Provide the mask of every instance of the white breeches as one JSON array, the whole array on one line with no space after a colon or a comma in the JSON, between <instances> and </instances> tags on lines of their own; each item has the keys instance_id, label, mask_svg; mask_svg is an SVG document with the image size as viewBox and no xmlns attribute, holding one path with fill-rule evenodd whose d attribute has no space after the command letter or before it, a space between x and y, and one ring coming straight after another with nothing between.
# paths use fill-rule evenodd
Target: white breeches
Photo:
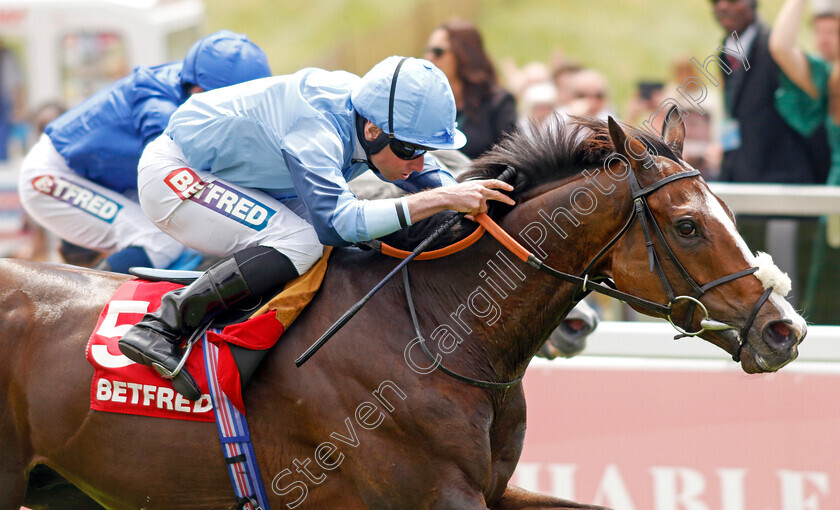
<instances>
[{"instance_id":1,"label":"white breeches","mask_svg":"<svg viewBox=\"0 0 840 510\"><path fill-rule=\"evenodd\" d=\"M136 199L134 189L122 195L89 180L72 171L46 135L42 135L23 161L18 188L22 204L26 212L38 223L61 238L87 248L107 252L115 252L133 245L144 249L155 267L168 267L182 252L185 247L161 231L146 217Z\"/></svg>"},{"instance_id":2,"label":"white breeches","mask_svg":"<svg viewBox=\"0 0 840 510\"><path fill-rule=\"evenodd\" d=\"M306 211L300 200L281 202L258 190L242 187L225 181L208 172L190 168L180 148L165 134L147 145L141 158L138 173L138 188L141 207L150 220L166 233L186 245L197 250L221 256L227 256L245 248L259 245L273 247L288 257L301 275L322 256L323 248L313 227L304 219Z\"/></svg>"}]
</instances>

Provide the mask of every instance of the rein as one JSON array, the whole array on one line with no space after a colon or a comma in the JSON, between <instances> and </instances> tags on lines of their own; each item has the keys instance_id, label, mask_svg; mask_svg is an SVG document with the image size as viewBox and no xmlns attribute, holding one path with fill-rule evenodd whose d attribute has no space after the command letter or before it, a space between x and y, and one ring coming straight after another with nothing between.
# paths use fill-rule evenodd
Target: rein
<instances>
[{"instance_id":1,"label":"rein","mask_svg":"<svg viewBox=\"0 0 840 510\"><path fill-rule=\"evenodd\" d=\"M634 173L630 172L630 184L634 205L630 216L622 228L585 268L582 277L559 271L539 259L512 237L485 213L475 215L475 221L481 225L475 232L463 240L447 247L424 254L424 249L461 219L461 214L452 217L409 253L397 250L383 243L365 243L370 247L384 254L401 258L408 253L400 263L361 300L352 307L294 362L299 368L318 350L388 281L414 258L423 259L438 258L461 250L471 245L487 231L515 256L533 268L580 288L584 295L593 291L664 316L678 332L675 339L687 336L697 336L706 331L717 331L738 328L712 319L699 298L710 289L756 272L759 268L751 267L717 279L702 286L698 285L671 250L647 202L647 197L664 186L679 179L695 177L701 175L697 169L668 176L646 187L641 187ZM651 273L655 270L669 299L667 304L658 303L618 290L613 286L589 279L589 272L599 259L623 237L637 218L643 230ZM692 289L693 295L676 295L660 262L651 233L651 226L656 238L664 248L667 256ZM443 372L453 378L484 388L506 388L518 383L522 377L508 383L499 383L477 380L453 372L441 365L422 340L421 347L425 355ZM749 341L748 333L760 309L773 291L772 287L762 294L753 307L746 323L739 331L740 339L732 354L733 361L739 362L742 349ZM672 318L673 306L680 301L689 301L685 327L676 326ZM406 294L416 334L422 339L410 292L407 272L403 271ZM699 306L704 314L698 331L688 332L695 312L695 306ZM505 181L514 175L515 169L509 166L498 178ZM649 153L645 153L644 167L656 166Z\"/></svg>"},{"instance_id":2,"label":"rein","mask_svg":"<svg viewBox=\"0 0 840 510\"><path fill-rule=\"evenodd\" d=\"M533 268L579 287L585 295L593 291L664 316L677 331L676 339L688 336L697 336L707 331L717 331L738 328L712 319L700 299L708 291L718 286L755 273L759 268L752 267L727 275L701 286L693 278L679 261L668 244L647 202L648 196L671 182L701 175L697 169L667 176L643 189L632 171L630 183L634 205L630 216L622 228L612 239L592 260L580 276L563 272L552 267L539 259L512 237L490 217L484 213L475 216L475 221L481 226L465 239L441 249L416 255L417 260L438 258L461 250L475 243L487 231L518 258ZM634 223L637 218L641 225L648 254L650 272L655 271L669 299L667 304L658 303L616 289L609 279L606 284L591 280L588 273L603 255L618 242ZM676 295L656 252L654 236L686 283L690 286L692 295ZM753 307L746 323L739 331L740 341L732 354L733 361L739 362L741 350L748 341L748 333L759 311L773 291L772 286L760 296ZM458 379L482 387L508 387L517 383L520 379L507 383L489 383L497 386L484 386L487 381L478 381L453 373L441 365L428 350L424 342L420 342L423 352L445 373ZM680 300L689 302L683 327L678 326L672 318L673 308ZM368 245L386 255L402 258L402 254L407 253L380 242ZM699 306L704 316L700 322L700 330L689 331L695 310ZM407 299L416 331L421 338L408 287L407 276L404 271Z\"/></svg>"},{"instance_id":3,"label":"rein","mask_svg":"<svg viewBox=\"0 0 840 510\"><path fill-rule=\"evenodd\" d=\"M413 325L423 353L433 364L433 369L438 368L445 374L459 381L468 383L481 388L498 389L506 389L520 383L524 375L524 371L519 377L512 381L503 383L474 379L460 374L449 369L443 365L439 359L440 355L436 358L426 346L425 339L420 329L410 288L410 282L407 266L403 266L402 270L406 299Z\"/></svg>"}]
</instances>

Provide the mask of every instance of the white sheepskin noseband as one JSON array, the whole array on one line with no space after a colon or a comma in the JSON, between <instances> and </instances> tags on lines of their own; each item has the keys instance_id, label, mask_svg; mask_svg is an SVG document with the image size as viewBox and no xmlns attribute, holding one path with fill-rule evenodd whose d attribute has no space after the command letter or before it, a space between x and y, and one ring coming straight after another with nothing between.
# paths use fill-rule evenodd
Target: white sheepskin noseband
<instances>
[{"instance_id":1,"label":"white sheepskin noseband","mask_svg":"<svg viewBox=\"0 0 840 510\"><path fill-rule=\"evenodd\" d=\"M755 266L759 268L755 275L762 284L765 290L772 287L776 293L784 297L791 291L791 278L774 264L771 255L763 252L756 252Z\"/></svg>"}]
</instances>

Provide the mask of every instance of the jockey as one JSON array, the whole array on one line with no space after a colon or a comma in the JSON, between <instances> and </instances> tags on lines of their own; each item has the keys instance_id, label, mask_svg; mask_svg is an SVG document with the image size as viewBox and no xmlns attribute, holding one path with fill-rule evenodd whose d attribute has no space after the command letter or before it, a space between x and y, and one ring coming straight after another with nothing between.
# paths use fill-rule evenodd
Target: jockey
<instances>
[{"instance_id":1,"label":"jockey","mask_svg":"<svg viewBox=\"0 0 840 510\"><path fill-rule=\"evenodd\" d=\"M322 256L322 245L343 246L380 237L447 209L476 214L487 210L487 200L514 201L496 189L513 189L498 179L457 183L426 151L432 149L459 149L467 139L456 127L456 102L445 75L427 60L393 56L377 64L362 78L346 72L308 68L291 75L272 77L194 96L175 112L164 134L148 145L141 158L138 173L139 199L145 213L163 230L192 249L228 257L212 267L188 287L164 294L159 310L146 316L119 340L120 350L133 361L152 366L169 378L180 361L180 339L238 301L279 291L285 283L308 270ZM415 194L395 199L357 200L346 183L367 170ZM187 398L198 399L201 393L184 369L173 378L173 386Z\"/></svg>"},{"instance_id":2,"label":"jockey","mask_svg":"<svg viewBox=\"0 0 840 510\"><path fill-rule=\"evenodd\" d=\"M183 61L152 67L138 67L128 76L114 83L48 124L44 133L24 160L19 185L19 191L24 210L40 224L63 239L90 249L113 252L97 269L125 272L132 266L168 267L182 252L184 247L158 229L143 213L137 201L137 165L144 146L163 132L173 112L192 94L269 76L270 70L265 53L244 35L224 30L203 38L194 44Z\"/></svg>"}]
</instances>

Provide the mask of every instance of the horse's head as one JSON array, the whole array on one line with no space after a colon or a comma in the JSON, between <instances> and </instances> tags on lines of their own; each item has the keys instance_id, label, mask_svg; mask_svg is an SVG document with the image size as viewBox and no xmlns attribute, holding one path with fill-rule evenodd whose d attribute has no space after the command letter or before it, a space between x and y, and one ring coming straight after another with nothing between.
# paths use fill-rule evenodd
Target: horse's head
<instances>
[{"instance_id":1,"label":"horse's head","mask_svg":"<svg viewBox=\"0 0 840 510\"><path fill-rule=\"evenodd\" d=\"M597 328L599 321L597 312L584 301L580 301L569 313L552 333L537 353L537 356L549 359L554 359L560 356L570 358L579 354L585 349L587 337Z\"/></svg>"},{"instance_id":2,"label":"horse's head","mask_svg":"<svg viewBox=\"0 0 840 510\"><path fill-rule=\"evenodd\" d=\"M637 136L629 137L615 121L609 120L609 134L619 158L613 163L616 173L626 172L633 191L634 207L634 222L610 251L608 267L601 266L600 270L613 279L619 289L655 302L671 304L670 314L663 314L689 336L699 336L729 352L747 373L774 372L798 356L797 347L807 333L805 321L784 298L790 288L790 279L775 266L767 254L753 255L736 229L733 215L690 165L681 160L685 128L678 110L672 109L667 116L662 138L678 158L651 154ZM620 159L630 162L631 172L626 166ZM651 313L637 305L636 309L644 313Z\"/></svg>"}]
</instances>

